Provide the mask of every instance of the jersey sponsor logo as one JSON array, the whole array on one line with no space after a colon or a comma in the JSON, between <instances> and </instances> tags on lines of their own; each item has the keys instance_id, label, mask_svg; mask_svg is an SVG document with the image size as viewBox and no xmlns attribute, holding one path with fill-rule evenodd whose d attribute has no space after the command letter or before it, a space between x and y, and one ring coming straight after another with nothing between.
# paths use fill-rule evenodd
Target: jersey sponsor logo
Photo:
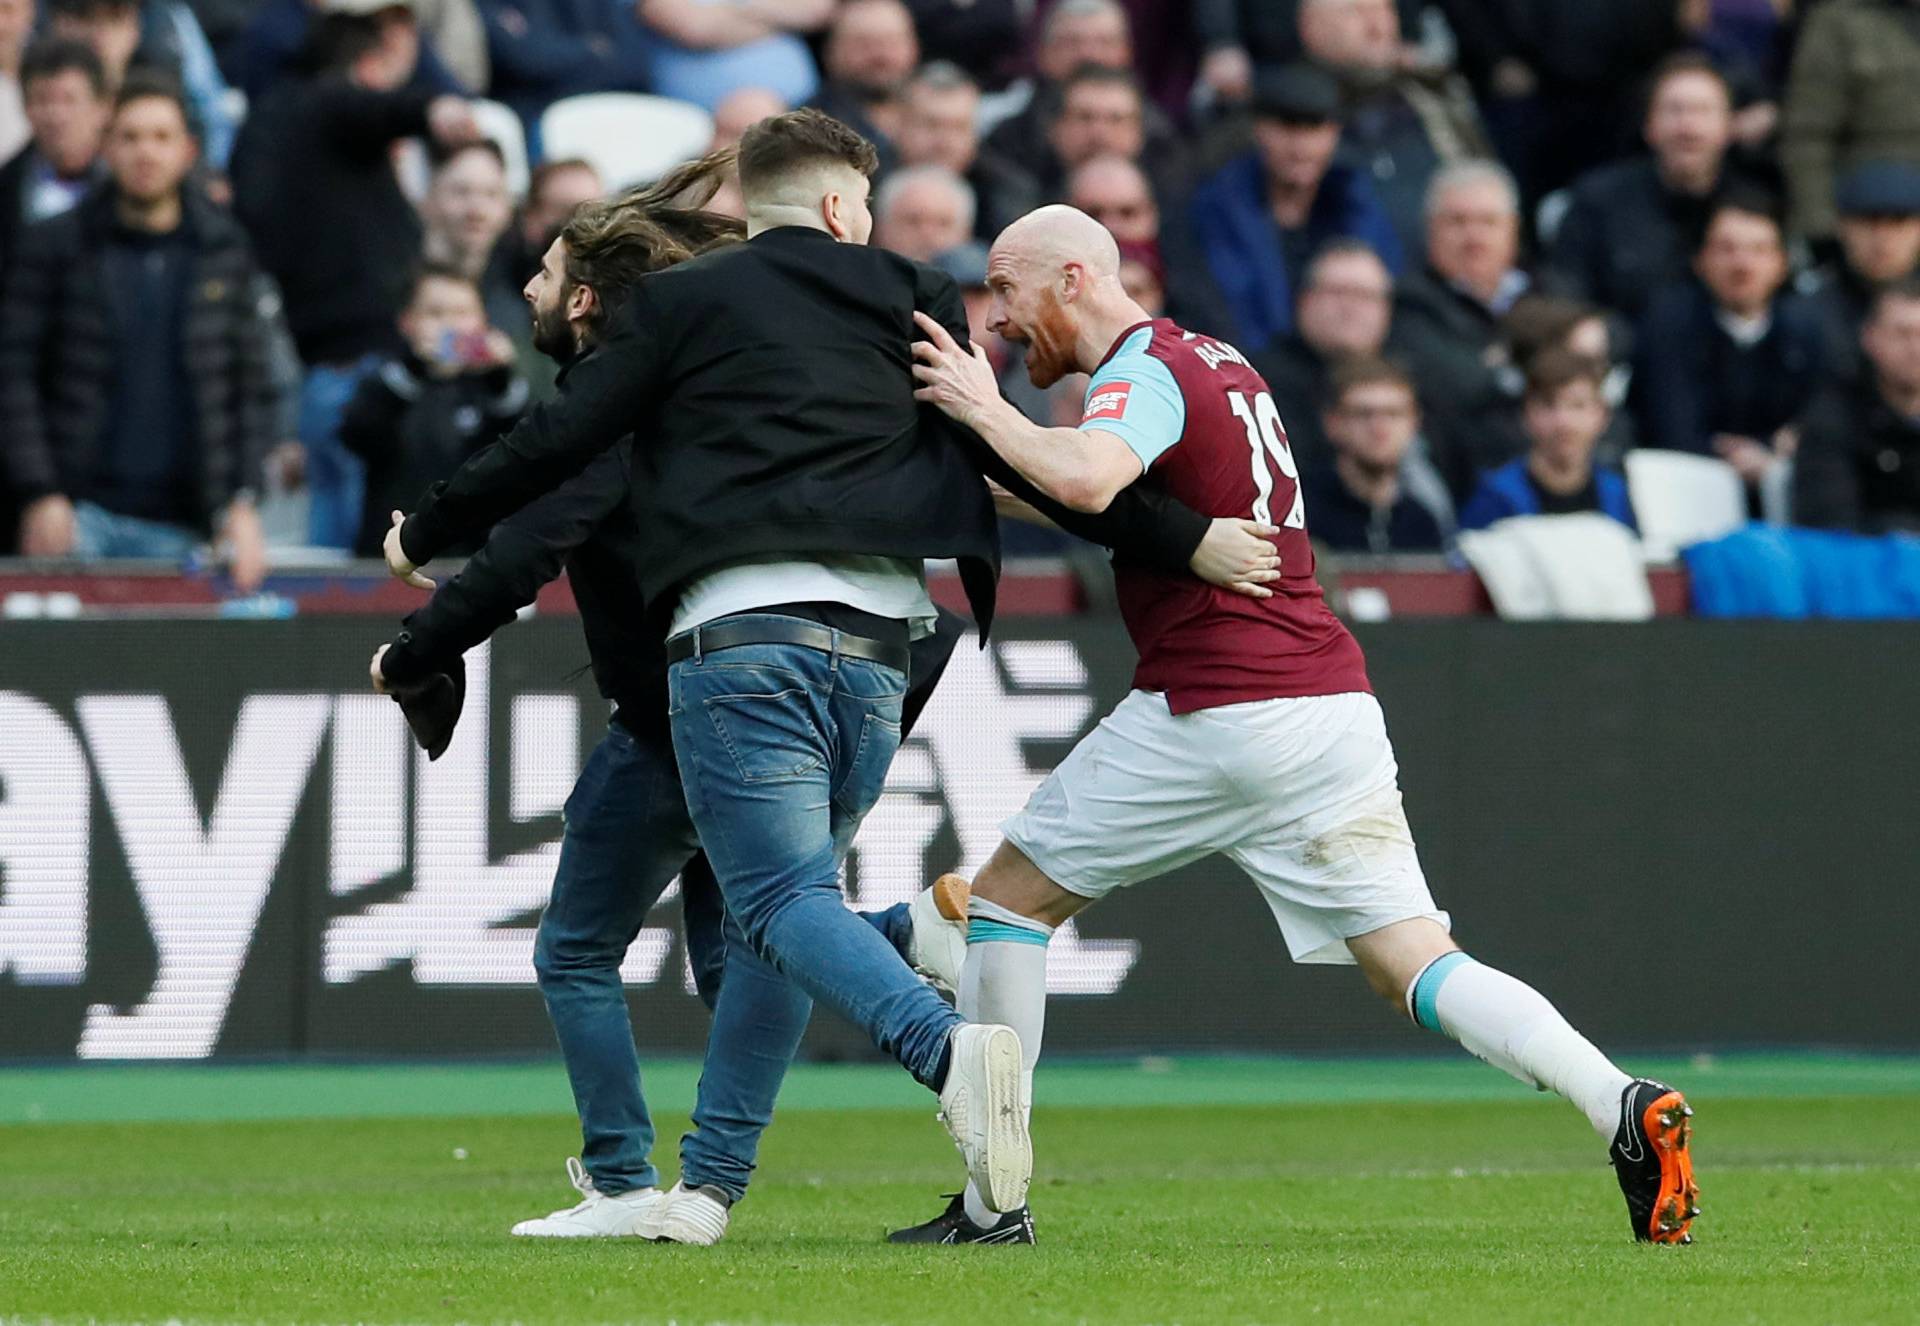
<instances>
[{"instance_id":1,"label":"jersey sponsor logo","mask_svg":"<svg viewBox=\"0 0 1920 1326\"><path fill-rule=\"evenodd\" d=\"M1120 382L1101 388L1089 397L1081 424L1103 419L1123 420L1127 410L1132 384L1128 382Z\"/></svg>"}]
</instances>

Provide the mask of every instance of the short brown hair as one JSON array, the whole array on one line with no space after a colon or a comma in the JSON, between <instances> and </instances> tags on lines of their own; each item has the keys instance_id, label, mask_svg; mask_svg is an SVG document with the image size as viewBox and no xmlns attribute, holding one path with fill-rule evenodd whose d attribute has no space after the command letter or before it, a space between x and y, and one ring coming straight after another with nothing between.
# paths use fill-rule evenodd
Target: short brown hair
<instances>
[{"instance_id":1,"label":"short brown hair","mask_svg":"<svg viewBox=\"0 0 1920 1326\"><path fill-rule=\"evenodd\" d=\"M683 165L653 185L609 199L590 200L577 207L560 231L568 283L592 288L599 306L596 326L618 310L642 277L745 237L744 225L734 218L703 210L735 165L735 150L727 147Z\"/></svg>"},{"instance_id":2,"label":"short brown hair","mask_svg":"<svg viewBox=\"0 0 1920 1326\"><path fill-rule=\"evenodd\" d=\"M179 81L161 71L149 68L135 68L127 73L114 98L113 114L116 118L125 107L137 101L153 99L168 101L177 108L189 133L197 136L193 114Z\"/></svg>"},{"instance_id":3,"label":"short brown hair","mask_svg":"<svg viewBox=\"0 0 1920 1326\"><path fill-rule=\"evenodd\" d=\"M761 120L746 130L740 142L738 158L742 190L750 198L798 168L820 164L840 164L870 178L878 168L878 155L874 145L841 121L817 109L805 108Z\"/></svg>"},{"instance_id":4,"label":"short brown hair","mask_svg":"<svg viewBox=\"0 0 1920 1326\"><path fill-rule=\"evenodd\" d=\"M1602 361L1556 345L1542 351L1527 363L1525 396L1528 401L1547 400L1569 385L1581 381L1589 382L1598 391L1603 389L1608 369Z\"/></svg>"},{"instance_id":5,"label":"short brown hair","mask_svg":"<svg viewBox=\"0 0 1920 1326\"><path fill-rule=\"evenodd\" d=\"M1361 355L1343 359L1336 364L1330 374L1325 402L1329 408L1337 408L1349 393L1363 387L1389 385L1403 389L1410 395L1416 394L1410 375L1392 361L1382 357Z\"/></svg>"}]
</instances>

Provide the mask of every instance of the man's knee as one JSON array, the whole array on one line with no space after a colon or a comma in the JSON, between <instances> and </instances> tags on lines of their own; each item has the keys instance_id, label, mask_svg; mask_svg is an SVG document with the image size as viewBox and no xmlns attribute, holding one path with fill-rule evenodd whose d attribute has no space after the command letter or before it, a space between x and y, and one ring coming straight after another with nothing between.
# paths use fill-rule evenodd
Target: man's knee
<instances>
[{"instance_id":1,"label":"man's knee","mask_svg":"<svg viewBox=\"0 0 1920 1326\"><path fill-rule=\"evenodd\" d=\"M626 947L600 938L566 933L544 917L537 932L533 960L537 984L544 990L578 976L604 973L609 970L616 972L625 958Z\"/></svg>"},{"instance_id":2,"label":"man's knee","mask_svg":"<svg viewBox=\"0 0 1920 1326\"><path fill-rule=\"evenodd\" d=\"M1347 940L1348 947L1373 992L1407 1016L1407 991L1417 977L1435 959L1458 948L1446 929L1435 921L1422 917L1399 922Z\"/></svg>"},{"instance_id":3,"label":"man's knee","mask_svg":"<svg viewBox=\"0 0 1920 1326\"><path fill-rule=\"evenodd\" d=\"M1089 900L1063 889L1036 866L1021 849L1004 840L972 882L974 896L1034 920L1056 927L1087 906Z\"/></svg>"}]
</instances>

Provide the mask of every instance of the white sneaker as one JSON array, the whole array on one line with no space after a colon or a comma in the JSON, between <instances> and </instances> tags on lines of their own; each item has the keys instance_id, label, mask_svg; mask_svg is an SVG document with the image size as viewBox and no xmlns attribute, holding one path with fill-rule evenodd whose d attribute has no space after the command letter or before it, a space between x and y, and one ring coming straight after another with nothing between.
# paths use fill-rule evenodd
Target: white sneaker
<instances>
[{"instance_id":1,"label":"white sneaker","mask_svg":"<svg viewBox=\"0 0 1920 1326\"><path fill-rule=\"evenodd\" d=\"M1033 1167L1026 1104L1023 1098L1020 1041L1014 1029L1003 1025L963 1023L952 1032L950 1070L940 1094L940 1117L961 1153L969 1175L989 1208L997 1212L1015 1211L1024 1205Z\"/></svg>"},{"instance_id":2,"label":"white sneaker","mask_svg":"<svg viewBox=\"0 0 1920 1326\"><path fill-rule=\"evenodd\" d=\"M518 1222L510 1231L513 1236L563 1238L639 1236L652 1238L655 1213L665 1196L657 1187L648 1187L611 1195L600 1192L577 1158L569 1157L566 1164L569 1179L584 1199L571 1208L554 1212L545 1217Z\"/></svg>"},{"instance_id":3,"label":"white sneaker","mask_svg":"<svg viewBox=\"0 0 1920 1326\"><path fill-rule=\"evenodd\" d=\"M726 1203L712 1195L713 1190L703 1187L688 1190L683 1183L677 1183L662 1199L651 1237L658 1241L707 1246L717 1243L726 1232L730 1218L730 1209Z\"/></svg>"},{"instance_id":4,"label":"white sneaker","mask_svg":"<svg viewBox=\"0 0 1920 1326\"><path fill-rule=\"evenodd\" d=\"M945 874L915 897L909 905L912 928L910 943L910 965L939 989L949 994L957 992L967 947L970 883L958 874Z\"/></svg>"}]
</instances>

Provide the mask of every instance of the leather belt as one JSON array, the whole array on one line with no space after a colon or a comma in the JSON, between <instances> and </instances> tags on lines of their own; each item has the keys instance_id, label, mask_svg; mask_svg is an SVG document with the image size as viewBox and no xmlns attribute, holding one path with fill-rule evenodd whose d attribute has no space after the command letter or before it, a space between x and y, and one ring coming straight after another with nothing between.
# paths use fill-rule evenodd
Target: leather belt
<instances>
[{"instance_id":1,"label":"leather belt","mask_svg":"<svg viewBox=\"0 0 1920 1326\"><path fill-rule=\"evenodd\" d=\"M757 617L750 620L722 621L693 628L666 641L666 655L669 663L736 647L765 644L793 645L881 664L907 674L910 670L910 653L906 646L873 640L800 619Z\"/></svg>"}]
</instances>

